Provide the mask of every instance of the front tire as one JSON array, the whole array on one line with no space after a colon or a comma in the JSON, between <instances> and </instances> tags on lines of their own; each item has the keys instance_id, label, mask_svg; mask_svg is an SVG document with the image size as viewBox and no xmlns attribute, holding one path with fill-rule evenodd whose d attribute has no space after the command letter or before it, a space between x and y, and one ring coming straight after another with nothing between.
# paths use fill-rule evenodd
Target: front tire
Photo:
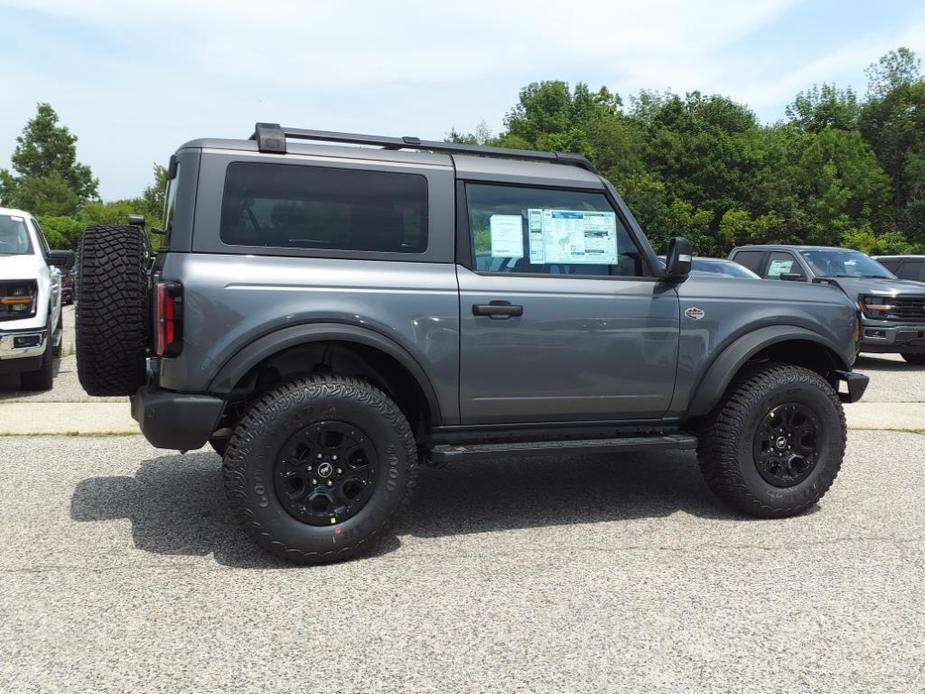
<instances>
[{"instance_id":1,"label":"front tire","mask_svg":"<svg viewBox=\"0 0 925 694\"><path fill-rule=\"evenodd\" d=\"M698 447L699 462L708 485L714 493L735 509L755 517L776 518L798 515L817 503L827 491L839 472L846 446L846 424L841 403L831 385L815 372L796 366L781 364L764 364L751 369L738 377L728 389L724 400L706 423Z\"/></svg>"},{"instance_id":2,"label":"front tire","mask_svg":"<svg viewBox=\"0 0 925 694\"><path fill-rule=\"evenodd\" d=\"M925 353L902 353L901 355L904 360L908 363L914 365L925 366Z\"/></svg>"},{"instance_id":3,"label":"front tire","mask_svg":"<svg viewBox=\"0 0 925 694\"><path fill-rule=\"evenodd\" d=\"M360 379L328 376L302 379L278 387L259 398L239 421L226 448L223 463L225 489L231 510L247 532L262 548L285 560L306 565L345 560L372 549L410 497L416 474L416 443L406 419L397 406L381 391Z\"/></svg>"}]
</instances>

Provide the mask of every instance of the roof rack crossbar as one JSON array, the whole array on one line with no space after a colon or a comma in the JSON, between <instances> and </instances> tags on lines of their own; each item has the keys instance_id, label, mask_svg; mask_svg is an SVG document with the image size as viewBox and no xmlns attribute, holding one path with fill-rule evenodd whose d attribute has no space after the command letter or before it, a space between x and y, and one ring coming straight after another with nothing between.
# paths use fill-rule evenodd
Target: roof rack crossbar
<instances>
[{"instance_id":1,"label":"roof rack crossbar","mask_svg":"<svg viewBox=\"0 0 925 694\"><path fill-rule=\"evenodd\" d=\"M582 154L549 152L447 142L422 140L416 137L393 137L282 127L277 124L257 123L254 134L248 139L256 140L261 152L286 153L285 139L292 139L375 146L390 150L409 149L427 150L439 152L513 158L561 163L580 167L593 173L598 173L592 164ZM282 146L278 145L281 138Z\"/></svg>"}]
</instances>

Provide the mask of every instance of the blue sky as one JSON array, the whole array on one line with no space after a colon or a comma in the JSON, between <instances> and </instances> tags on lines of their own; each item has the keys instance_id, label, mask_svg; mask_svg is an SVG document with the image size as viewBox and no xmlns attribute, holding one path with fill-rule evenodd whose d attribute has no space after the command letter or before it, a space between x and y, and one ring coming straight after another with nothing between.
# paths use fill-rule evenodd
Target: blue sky
<instances>
[{"instance_id":1,"label":"blue sky","mask_svg":"<svg viewBox=\"0 0 925 694\"><path fill-rule=\"evenodd\" d=\"M908 0L878 3L795 0L621 1L471 0L465 2L342 0L266 0L262 3L233 0L0 0L0 68L4 98L0 100L0 166L7 166L15 138L40 101L49 101L78 138L78 156L100 179L100 194L106 200L137 195L150 180L153 162L163 162L184 141L201 136L233 137L249 135L256 120L275 121L294 126L440 139L450 128L473 130L482 120L496 133L521 86L548 78L587 82L593 87L604 85L626 97L642 88L721 93L749 105L763 122L777 121L797 91L824 81L865 91L864 68L888 50L904 44L925 58L925 4Z\"/></svg>"}]
</instances>

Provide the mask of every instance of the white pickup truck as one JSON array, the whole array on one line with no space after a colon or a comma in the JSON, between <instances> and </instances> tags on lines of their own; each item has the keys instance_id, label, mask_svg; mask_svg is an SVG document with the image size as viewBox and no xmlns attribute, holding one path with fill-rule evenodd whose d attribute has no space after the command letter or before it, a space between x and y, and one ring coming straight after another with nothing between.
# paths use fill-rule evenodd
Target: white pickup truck
<instances>
[{"instance_id":1,"label":"white pickup truck","mask_svg":"<svg viewBox=\"0 0 925 694\"><path fill-rule=\"evenodd\" d=\"M23 388L33 390L48 390L52 388L54 376L53 358L60 354L62 335L62 308L61 269L66 270L73 266L75 259L73 251L51 251L38 223L28 212L0 207L0 374L20 373Z\"/></svg>"}]
</instances>

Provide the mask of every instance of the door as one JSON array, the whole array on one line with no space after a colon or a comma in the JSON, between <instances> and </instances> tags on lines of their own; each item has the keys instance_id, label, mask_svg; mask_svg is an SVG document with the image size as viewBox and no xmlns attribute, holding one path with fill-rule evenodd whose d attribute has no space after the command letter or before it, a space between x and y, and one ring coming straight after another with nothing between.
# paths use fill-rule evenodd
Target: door
<instances>
[{"instance_id":1,"label":"door","mask_svg":"<svg viewBox=\"0 0 925 694\"><path fill-rule=\"evenodd\" d=\"M675 289L648 273L638 248L603 192L471 183L465 187L468 216L469 266L457 265L461 307L460 407L463 424L659 418L667 409L673 393L679 334L679 301Z\"/></svg>"},{"instance_id":2,"label":"door","mask_svg":"<svg viewBox=\"0 0 925 694\"><path fill-rule=\"evenodd\" d=\"M787 251L774 251L769 253L768 261L763 276L766 279L788 279L792 281L806 281L806 275L803 271L801 266L793 254Z\"/></svg>"}]
</instances>

